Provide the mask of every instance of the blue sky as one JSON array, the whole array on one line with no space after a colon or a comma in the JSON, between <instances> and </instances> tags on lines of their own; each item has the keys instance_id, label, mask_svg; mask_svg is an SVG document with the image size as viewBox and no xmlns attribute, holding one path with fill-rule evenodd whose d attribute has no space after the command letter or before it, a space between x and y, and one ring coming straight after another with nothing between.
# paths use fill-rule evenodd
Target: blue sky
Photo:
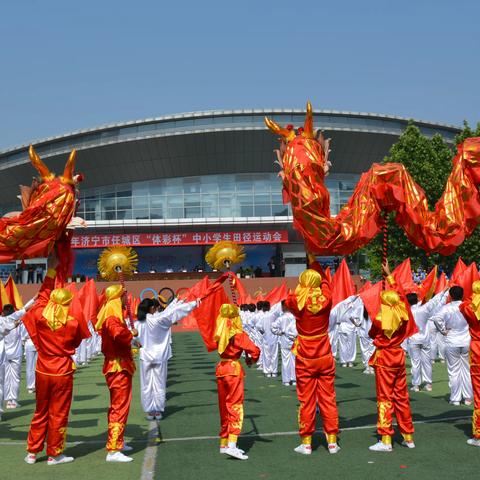
<instances>
[{"instance_id":1,"label":"blue sky","mask_svg":"<svg viewBox=\"0 0 480 480\"><path fill-rule=\"evenodd\" d=\"M283 107L301 109L309 98L316 108L383 113L456 124L466 119L473 124L480 120L480 2L439 0L300 2L277 0L207 1L164 1L84 0L80 1L34 0L4 1L0 2L0 150L47 136L108 123L197 110Z\"/></svg>"}]
</instances>

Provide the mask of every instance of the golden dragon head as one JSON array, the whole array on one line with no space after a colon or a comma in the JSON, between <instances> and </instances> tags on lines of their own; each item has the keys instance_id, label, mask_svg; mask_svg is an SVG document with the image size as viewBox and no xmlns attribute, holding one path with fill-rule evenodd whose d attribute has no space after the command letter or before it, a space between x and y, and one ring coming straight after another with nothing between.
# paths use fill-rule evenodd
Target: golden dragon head
<instances>
[{"instance_id":1,"label":"golden dragon head","mask_svg":"<svg viewBox=\"0 0 480 480\"><path fill-rule=\"evenodd\" d=\"M40 174L41 179L45 182L51 181L55 178L55 174L51 172L36 152L33 146L30 144L29 150L29 154L30 160L32 164ZM70 154L65 166L64 170L63 175L59 177L61 182L67 184L74 185L72 184L76 183L74 176L74 172L76 157L76 151L77 150L73 149Z\"/></svg>"}]
</instances>

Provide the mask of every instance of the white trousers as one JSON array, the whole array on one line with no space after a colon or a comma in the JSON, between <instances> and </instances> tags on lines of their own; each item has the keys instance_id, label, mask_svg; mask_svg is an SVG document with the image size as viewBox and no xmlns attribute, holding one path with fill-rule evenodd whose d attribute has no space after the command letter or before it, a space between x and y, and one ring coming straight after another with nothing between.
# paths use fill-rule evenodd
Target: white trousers
<instances>
[{"instance_id":1,"label":"white trousers","mask_svg":"<svg viewBox=\"0 0 480 480\"><path fill-rule=\"evenodd\" d=\"M356 333L354 330L350 333L338 333L338 346L339 360L341 364L345 363L354 362L356 355Z\"/></svg>"},{"instance_id":2,"label":"white trousers","mask_svg":"<svg viewBox=\"0 0 480 480\"><path fill-rule=\"evenodd\" d=\"M168 366L168 362L156 363L156 364L140 360L140 373L141 401L142 407L145 413L150 413L163 412L165 408L166 398L166 389Z\"/></svg>"},{"instance_id":3,"label":"white trousers","mask_svg":"<svg viewBox=\"0 0 480 480\"><path fill-rule=\"evenodd\" d=\"M430 335L431 353L431 360L434 361L438 358L445 360L445 347L444 336L440 332L436 331L432 331Z\"/></svg>"},{"instance_id":4,"label":"white trousers","mask_svg":"<svg viewBox=\"0 0 480 480\"><path fill-rule=\"evenodd\" d=\"M338 351L338 331L337 327L334 327L333 329L328 332L330 333L328 333L331 346L332 355L335 359L336 358Z\"/></svg>"},{"instance_id":5,"label":"white trousers","mask_svg":"<svg viewBox=\"0 0 480 480\"><path fill-rule=\"evenodd\" d=\"M451 392L450 397L450 402L459 402L463 399L473 399L473 394L470 374L469 359L469 347L453 347L446 344L445 351L445 357L449 379L450 388Z\"/></svg>"},{"instance_id":6,"label":"white trousers","mask_svg":"<svg viewBox=\"0 0 480 480\"><path fill-rule=\"evenodd\" d=\"M27 390L35 390L35 372L38 353L34 350L26 350L25 354L26 356L26 386Z\"/></svg>"},{"instance_id":7,"label":"white trousers","mask_svg":"<svg viewBox=\"0 0 480 480\"><path fill-rule=\"evenodd\" d=\"M278 374L278 354L279 346L278 341L271 344L264 342L263 348L262 352L264 353L263 362L263 370L264 374Z\"/></svg>"},{"instance_id":8,"label":"white trousers","mask_svg":"<svg viewBox=\"0 0 480 480\"><path fill-rule=\"evenodd\" d=\"M361 335L358 335L361 353L362 361L362 362L366 368L367 367L369 361L375 350L375 346L373 345L373 341L370 337Z\"/></svg>"},{"instance_id":9,"label":"white trousers","mask_svg":"<svg viewBox=\"0 0 480 480\"><path fill-rule=\"evenodd\" d=\"M22 357L17 357L5 361L5 370L4 393L5 401L16 401L18 400L20 384L22 361Z\"/></svg>"},{"instance_id":10,"label":"white trousers","mask_svg":"<svg viewBox=\"0 0 480 480\"><path fill-rule=\"evenodd\" d=\"M87 350L86 341L82 340L76 351L76 363L79 364L83 364L87 363Z\"/></svg>"},{"instance_id":11,"label":"white trousers","mask_svg":"<svg viewBox=\"0 0 480 480\"><path fill-rule=\"evenodd\" d=\"M409 344L409 353L411 361L411 366L412 386L419 386L423 383L432 384L432 372L431 349L430 343L426 343L424 344Z\"/></svg>"},{"instance_id":12,"label":"white trousers","mask_svg":"<svg viewBox=\"0 0 480 480\"><path fill-rule=\"evenodd\" d=\"M281 348L281 356L282 364L281 369L282 379L282 383L288 383L296 381L295 368L295 357L291 349L287 348Z\"/></svg>"},{"instance_id":13,"label":"white trousers","mask_svg":"<svg viewBox=\"0 0 480 480\"><path fill-rule=\"evenodd\" d=\"M3 412L4 396L4 391L5 371L5 366L4 364L0 364L0 417Z\"/></svg>"}]
</instances>

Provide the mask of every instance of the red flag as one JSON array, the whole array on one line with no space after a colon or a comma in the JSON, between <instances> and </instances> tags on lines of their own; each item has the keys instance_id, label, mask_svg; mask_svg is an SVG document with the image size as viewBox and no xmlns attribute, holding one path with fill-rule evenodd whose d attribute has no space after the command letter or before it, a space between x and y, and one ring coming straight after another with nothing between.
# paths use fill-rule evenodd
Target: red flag
<instances>
[{"instance_id":1,"label":"red flag","mask_svg":"<svg viewBox=\"0 0 480 480\"><path fill-rule=\"evenodd\" d=\"M350 296L355 294L355 287L349 268L345 259L345 257L342 261L333 278L332 287L332 307L333 307Z\"/></svg>"},{"instance_id":2,"label":"red flag","mask_svg":"<svg viewBox=\"0 0 480 480\"><path fill-rule=\"evenodd\" d=\"M80 291L79 294L83 304L83 308L85 317L87 321L90 321L94 325L96 324L96 320L99 307L99 300L94 280L89 278Z\"/></svg>"},{"instance_id":3,"label":"red flag","mask_svg":"<svg viewBox=\"0 0 480 480\"><path fill-rule=\"evenodd\" d=\"M281 284L275 287L265 296L265 300L269 302L272 306L282 301L287 297L288 291L285 280Z\"/></svg>"},{"instance_id":4,"label":"red flag","mask_svg":"<svg viewBox=\"0 0 480 480\"><path fill-rule=\"evenodd\" d=\"M181 293L178 297L181 300L188 302L193 301L201 297L207 290L210 284L208 276L205 276L199 281L186 291Z\"/></svg>"},{"instance_id":5,"label":"red flag","mask_svg":"<svg viewBox=\"0 0 480 480\"><path fill-rule=\"evenodd\" d=\"M332 284L332 278L331 271L330 267L327 267L324 271L325 276L330 285Z\"/></svg>"},{"instance_id":6,"label":"red flag","mask_svg":"<svg viewBox=\"0 0 480 480\"><path fill-rule=\"evenodd\" d=\"M9 303L13 305L17 311L23 308L23 301L20 295L16 285L11 275L10 275L7 280L5 284L5 292L9 299Z\"/></svg>"},{"instance_id":7,"label":"red flag","mask_svg":"<svg viewBox=\"0 0 480 480\"><path fill-rule=\"evenodd\" d=\"M418 293L418 289L417 285L413 281L413 276L412 274L410 258L408 258L397 266L392 273L393 276L398 284L400 284L405 292L406 293Z\"/></svg>"},{"instance_id":8,"label":"red flag","mask_svg":"<svg viewBox=\"0 0 480 480\"><path fill-rule=\"evenodd\" d=\"M360 294L361 293L364 291L369 289L372 285L370 281L366 281L366 282L360 289L358 293Z\"/></svg>"},{"instance_id":9,"label":"red flag","mask_svg":"<svg viewBox=\"0 0 480 480\"><path fill-rule=\"evenodd\" d=\"M254 302L250 295L249 295L240 279L235 274L232 279L233 288L234 287L238 294L238 303L239 305L247 303L254 303Z\"/></svg>"},{"instance_id":10,"label":"red flag","mask_svg":"<svg viewBox=\"0 0 480 480\"><path fill-rule=\"evenodd\" d=\"M450 279L450 286L457 285L458 278L467 270L467 266L463 261L461 257L459 257L459 258Z\"/></svg>"},{"instance_id":11,"label":"red flag","mask_svg":"<svg viewBox=\"0 0 480 480\"><path fill-rule=\"evenodd\" d=\"M382 290L382 281L370 286L370 288L362 290L359 294L362 300L370 318L373 319L375 318L380 310L380 306L381 302L380 297Z\"/></svg>"},{"instance_id":12,"label":"red flag","mask_svg":"<svg viewBox=\"0 0 480 480\"><path fill-rule=\"evenodd\" d=\"M437 281L435 291L435 295L443 291L444 291L448 284L447 278L444 272L443 271Z\"/></svg>"},{"instance_id":13,"label":"red flag","mask_svg":"<svg viewBox=\"0 0 480 480\"><path fill-rule=\"evenodd\" d=\"M74 317L77 321L79 325L79 329L81 333L81 336L83 339L91 337L91 333L88 327L87 319L85 314L83 296L75 290L74 295L69 307L68 313ZM69 288L70 292L72 290Z\"/></svg>"},{"instance_id":14,"label":"red flag","mask_svg":"<svg viewBox=\"0 0 480 480\"><path fill-rule=\"evenodd\" d=\"M437 277L438 267L434 266L425 279L420 287L419 292L419 298L422 302L426 302L430 300L433 296L435 292L437 281Z\"/></svg>"},{"instance_id":15,"label":"red flag","mask_svg":"<svg viewBox=\"0 0 480 480\"><path fill-rule=\"evenodd\" d=\"M465 299L469 298L472 294L472 286L473 282L480 279L476 264L474 261L473 263L469 265L465 271L458 277L456 284L460 286L464 289L464 297Z\"/></svg>"}]
</instances>

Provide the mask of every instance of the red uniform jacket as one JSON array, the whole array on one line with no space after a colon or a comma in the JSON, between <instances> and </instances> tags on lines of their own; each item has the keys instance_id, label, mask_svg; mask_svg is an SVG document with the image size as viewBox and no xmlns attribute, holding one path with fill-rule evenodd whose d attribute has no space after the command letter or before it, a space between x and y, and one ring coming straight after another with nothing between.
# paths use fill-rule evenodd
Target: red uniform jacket
<instances>
[{"instance_id":1,"label":"red uniform jacket","mask_svg":"<svg viewBox=\"0 0 480 480\"><path fill-rule=\"evenodd\" d=\"M216 371L216 377L233 376L239 376L242 378L245 376L244 371L239 361L241 354L245 351L251 358L254 364L257 361L260 355L260 350L250 339L245 332L235 334L231 339L224 352L220 355L221 361L217 364Z\"/></svg>"},{"instance_id":2,"label":"red uniform jacket","mask_svg":"<svg viewBox=\"0 0 480 480\"><path fill-rule=\"evenodd\" d=\"M73 373L76 367L72 359L76 349L84 338L88 338L90 334L86 328L81 324L83 320L75 316L57 329L53 330L49 327L46 320L42 315L44 309L49 301L50 295L55 286L54 274L48 273L40 290L33 308L26 313L22 320L35 347L38 353L36 371L43 374L56 376L67 375Z\"/></svg>"},{"instance_id":3,"label":"red uniform jacket","mask_svg":"<svg viewBox=\"0 0 480 480\"><path fill-rule=\"evenodd\" d=\"M392 278L390 283L391 289L396 291L400 296L401 301L405 303L409 318L408 321L402 321L401 325L394 333L391 338L387 337L381 327L381 321L376 320L376 315L369 312L370 317L372 321L372 325L368 335L373 339L373 343L376 348L375 352L369 361L369 365L391 368L400 368L405 366L405 353L401 345L406 339L418 332L418 330L408 302L402 287L395 283Z\"/></svg>"},{"instance_id":4,"label":"red uniform jacket","mask_svg":"<svg viewBox=\"0 0 480 480\"><path fill-rule=\"evenodd\" d=\"M332 302L331 288L321 267L317 262L310 264L310 268L319 272L322 278L321 287L325 300L320 311L314 314L308 310L307 305L300 311L298 307L296 295L292 292L287 296L285 304L289 311L295 316L298 335L294 348L297 357L305 359L317 359L325 356L331 354L331 348L328 335L329 323L329 318Z\"/></svg>"},{"instance_id":5,"label":"red uniform jacket","mask_svg":"<svg viewBox=\"0 0 480 480\"><path fill-rule=\"evenodd\" d=\"M476 366L480 367L480 322L477 318L471 307L470 300L463 302L460 306L460 310L467 322L469 326L469 332L471 337L470 350L470 363L471 367Z\"/></svg>"},{"instance_id":6,"label":"red uniform jacket","mask_svg":"<svg viewBox=\"0 0 480 480\"><path fill-rule=\"evenodd\" d=\"M135 365L133 359L131 343L133 336L125 323L117 317L111 316L105 319L100 331L102 339L102 352L105 358L103 370L103 374L126 371L133 375L135 371Z\"/></svg>"}]
</instances>

